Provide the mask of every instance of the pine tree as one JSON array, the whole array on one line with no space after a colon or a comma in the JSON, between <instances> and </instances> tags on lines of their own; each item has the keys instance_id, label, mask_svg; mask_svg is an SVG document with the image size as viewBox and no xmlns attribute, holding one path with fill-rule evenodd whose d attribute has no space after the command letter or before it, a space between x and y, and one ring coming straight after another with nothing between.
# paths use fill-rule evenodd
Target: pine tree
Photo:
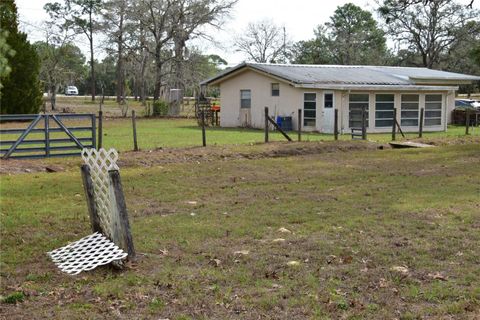
<instances>
[{"instance_id":1,"label":"pine tree","mask_svg":"<svg viewBox=\"0 0 480 320\"><path fill-rule=\"evenodd\" d=\"M2 87L0 93L0 114L13 113L20 114L37 113L42 102L42 93L39 80L40 61L34 47L27 41L27 34L18 31L17 8L13 0L2 0L0 6L0 30L8 32L6 43L15 54L7 58L10 71L7 75L1 75L0 80Z\"/></svg>"}]
</instances>

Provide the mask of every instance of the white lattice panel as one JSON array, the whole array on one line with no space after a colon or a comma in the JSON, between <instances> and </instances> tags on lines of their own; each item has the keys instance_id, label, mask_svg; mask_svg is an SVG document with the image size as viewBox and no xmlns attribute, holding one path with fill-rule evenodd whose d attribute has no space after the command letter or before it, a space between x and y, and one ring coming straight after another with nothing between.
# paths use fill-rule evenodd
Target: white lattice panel
<instances>
[{"instance_id":1,"label":"white lattice panel","mask_svg":"<svg viewBox=\"0 0 480 320\"><path fill-rule=\"evenodd\" d=\"M109 170L119 170L116 162L118 159L118 152L114 149L109 149L108 151L102 148L98 150L86 148L82 150L82 157L85 163L90 167L90 171L94 187L95 198L97 210L102 228L108 238L113 239L113 220L113 201L110 189Z\"/></svg>"},{"instance_id":2,"label":"white lattice panel","mask_svg":"<svg viewBox=\"0 0 480 320\"><path fill-rule=\"evenodd\" d=\"M99 266L107 264L117 260L123 259L127 257L127 253L126 253L103 235L97 232L70 244L50 252L48 254L61 271L65 272L71 275L77 274L83 271L91 270Z\"/></svg>"}]
</instances>

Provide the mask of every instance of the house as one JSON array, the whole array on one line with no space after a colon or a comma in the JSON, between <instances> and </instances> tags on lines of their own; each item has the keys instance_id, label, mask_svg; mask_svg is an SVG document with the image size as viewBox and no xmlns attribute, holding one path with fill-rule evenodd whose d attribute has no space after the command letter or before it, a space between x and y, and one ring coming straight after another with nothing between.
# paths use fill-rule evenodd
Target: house
<instances>
[{"instance_id":1,"label":"house","mask_svg":"<svg viewBox=\"0 0 480 320\"><path fill-rule=\"evenodd\" d=\"M201 83L202 86L216 86L220 88L221 108L221 127L235 127L244 126L256 128L264 128L264 107L269 107L270 114L274 116L291 116L295 130L298 117L298 110L302 109L302 118L303 130L331 133L334 127L334 110L338 109L338 127L341 132L349 132L351 128L361 126L363 108L365 108L368 128L368 132L384 132L391 131L394 111L403 131L418 131L421 110L424 109L424 131L443 131L447 128L455 102L455 92L460 84L470 84L475 81L479 81L480 77L422 68L371 66L307 65L250 63L241 63Z\"/></svg>"}]
</instances>

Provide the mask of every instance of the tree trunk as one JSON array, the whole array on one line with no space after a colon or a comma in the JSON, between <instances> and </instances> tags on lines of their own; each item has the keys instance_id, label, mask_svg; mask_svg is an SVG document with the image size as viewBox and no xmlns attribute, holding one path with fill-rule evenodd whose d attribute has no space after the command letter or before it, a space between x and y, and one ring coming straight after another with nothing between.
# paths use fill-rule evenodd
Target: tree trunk
<instances>
[{"instance_id":1,"label":"tree trunk","mask_svg":"<svg viewBox=\"0 0 480 320\"><path fill-rule=\"evenodd\" d=\"M155 56L156 61L155 62L155 82L153 98L154 101L158 101L160 97L161 92L162 80L162 70L163 64L161 58L161 52L160 48L157 48Z\"/></svg>"},{"instance_id":2,"label":"tree trunk","mask_svg":"<svg viewBox=\"0 0 480 320\"><path fill-rule=\"evenodd\" d=\"M50 98L51 104L51 110L54 111L56 110L56 99L57 89L58 85L54 84L53 86L52 84L51 90L52 90Z\"/></svg>"},{"instance_id":3,"label":"tree trunk","mask_svg":"<svg viewBox=\"0 0 480 320\"><path fill-rule=\"evenodd\" d=\"M117 84L116 83L117 98L116 96L117 103L121 102L125 96L125 85L124 72L123 49L123 30L124 12L122 6L122 10L120 14L118 42L118 52L117 65L116 76Z\"/></svg>"}]
</instances>

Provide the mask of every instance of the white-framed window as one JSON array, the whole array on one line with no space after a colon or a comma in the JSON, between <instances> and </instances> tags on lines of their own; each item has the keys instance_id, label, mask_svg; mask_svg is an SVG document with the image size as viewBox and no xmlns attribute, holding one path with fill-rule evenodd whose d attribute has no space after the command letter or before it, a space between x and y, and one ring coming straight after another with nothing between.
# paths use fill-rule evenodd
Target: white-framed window
<instances>
[{"instance_id":1,"label":"white-framed window","mask_svg":"<svg viewBox=\"0 0 480 320\"><path fill-rule=\"evenodd\" d=\"M401 94L401 126L419 126L419 112L420 94Z\"/></svg>"},{"instance_id":2,"label":"white-framed window","mask_svg":"<svg viewBox=\"0 0 480 320\"><path fill-rule=\"evenodd\" d=\"M240 90L240 107L243 108L251 108L251 90L249 89L245 89L247 90Z\"/></svg>"},{"instance_id":3,"label":"white-framed window","mask_svg":"<svg viewBox=\"0 0 480 320\"><path fill-rule=\"evenodd\" d=\"M304 93L304 116L303 114L304 122L304 126L313 127L317 126L316 125L316 93Z\"/></svg>"},{"instance_id":4,"label":"white-framed window","mask_svg":"<svg viewBox=\"0 0 480 320\"><path fill-rule=\"evenodd\" d=\"M394 113L394 94L375 94L375 127L392 127L393 123Z\"/></svg>"},{"instance_id":5,"label":"white-framed window","mask_svg":"<svg viewBox=\"0 0 480 320\"><path fill-rule=\"evenodd\" d=\"M362 127L362 109L365 108L366 112L366 125L368 128L368 120L369 98L369 93L357 93L349 95L349 128L357 128Z\"/></svg>"},{"instance_id":6,"label":"white-framed window","mask_svg":"<svg viewBox=\"0 0 480 320\"><path fill-rule=\"evenodd\" d=\"M334 99L333 97L333 93L325 93L324 96L324 107L325 109L329 109L333 108Z\"/></svg>"},{"instance_id":7,"label":"white-framed window","mask_svg":"<svg viewBox=\"0 0 480 320\"><path fill-rule=\"evenodd\" d=\"M425 94L425 120L424 126L436 126L441 125L442 111L442 94Z\"/></svg>"},{"instance_id":8,"label":"white-framed window","mask_svg":"<svg viewBox=\"0 0 480 320\"><path fill-rule=\"evenodd\" d=\"M279 83L271 83L271 95L274 96L280 96L280 87Z\"/></svg>"}]
</instances>

